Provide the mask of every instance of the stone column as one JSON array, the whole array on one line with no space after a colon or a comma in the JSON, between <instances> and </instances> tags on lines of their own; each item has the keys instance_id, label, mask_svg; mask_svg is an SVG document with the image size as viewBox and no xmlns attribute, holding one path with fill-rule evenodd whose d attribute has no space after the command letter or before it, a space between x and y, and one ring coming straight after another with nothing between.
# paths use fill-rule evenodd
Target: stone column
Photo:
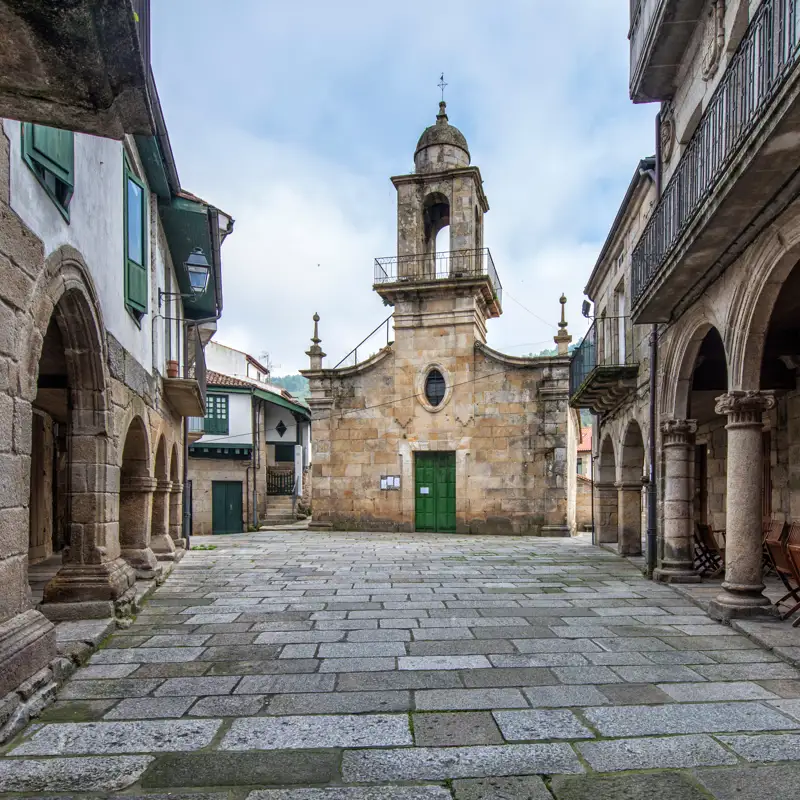
<instances>
[{"instance_id":1,"label":"stone column","mask_svg":"<svg viewBox=\"0 0 800 800\"><path fill-rule=\"evenodd\" d=\"M174 561L176 546L170 534L169 518L172 481L166 480L158 480L153 496L151 532L151 548L159 561Z\"/></svg>"},{"instance_id":2,"label":"stone column","mask_svg":"<svg viewBox=\"0 0 800 800\"><path fill-rule=\"evenodd\" d=\"M153 496L157 483L156 478L133 476L123 479L120 489L120 529L121 555L134 570L138 578L150 579L155 577L161 571L150 545L150 531Z\"/></svg>"},{"instance_id":3,"label":"stone column","mask_svg":"<svg viewBox=\"0 0 800 800\"><path fill-rule=\"evenodd\" d=\"M631 556L641 555L642 485L640 480L636 482L622 482L616 484L618 495L618 546L620 555Z\"/></svg>"},{"instance_id":4,"label":"stone column","mask_svg":"<svg viewBox=\"0 0 800 800\"><path fill-rule=\"evenodd\" d=\"M770 606L770 600L763 594L762 567L762 449L763 412L775 407L775 399L771 393L754 391L732 391L717 398L716 413L727 415L726 514L726 530L725 579L722 585L722 591L709 605L708 614L714 618L724 620L763 614Z\"/></svg>"},{"instance_id":5,"label":"stone column","mask_svg":"<svg viewBox=\"0 0 800 800\"><path fill-rule=\"evenodd\" d=\"M663 551L660 565L654 570L653 578L670 583L689 583L700 582L701 578L693 568L694 541L693 530L692 495L693 447L697 424L695 420L666 419L661 422L662 446L664 462L664 528Z\"/></svg>"},{"instance_id":6,"label":"stone column","mask_svg":"<svg viewBox=\"0 0 800 800\"><path fill-rule=\"evenodd\" d=\"M618 533L618 492L614 483L596 483L594 488L596 509L595 520L598 530L598 543L613 543L617 541Z\"/></svg>"},{"instance_id":7,"label":"stone column","mask_svg":"<svg viewBox=\"0 0 800 800\"><path fill-rule=\"evenodd\" d=\"M183 492L183 484L178 482L173 482L171 487L169 499L169 532L176 549L185 549L186 541L182 535Z\"/></svg>"}]
</instances>

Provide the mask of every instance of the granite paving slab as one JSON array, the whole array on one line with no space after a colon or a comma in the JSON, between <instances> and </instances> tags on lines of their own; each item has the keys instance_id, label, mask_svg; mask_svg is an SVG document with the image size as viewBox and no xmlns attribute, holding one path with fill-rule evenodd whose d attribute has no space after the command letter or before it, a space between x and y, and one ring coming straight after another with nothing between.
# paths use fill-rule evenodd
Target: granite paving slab
<instances>
[{"instance_id":1,"label":"granite paving slab","mask_svg":"<svg viewBox=\"0 0 800 800\"><path fill-rule=\"evenodd\" d=\"M690 776L680 773L666 772L606 776L590 775L573 777L555 776L550 787L556 800L645 800L708 800L708 795Z\"/></svg>"},{"instance_id":2,"label":"granite paving slab","mask_svg":"<svg viewBox=\"0 0 800 800\"><path fill-rule=\"evenodd\" d=\"M387 786L383 787L338 787L299 789L280 789L255 791L247 795L247 800L449 800L452 796L447 789L437 786L418 786L414 787L404 786Z\"/></svg>"},{"instance_id":3,"label":"granite paving slab","mask_svg":"<svg viewBox=\"0 0 800 800\"><path fill-rule=\"evenodd\" d=\"M718 739L748 761L755 762L778 761L800 761L800 734L758 734L756 735L730 736L717 736Z\"/></svg>"},{"instance_id":4,"label":"granite paving slab","mask_svg":"<svg viewBox=\"0 0 800 800\"><path fill-rule=\"evenodd\" d=\"M572 712L565 710L525 710L521 711L495 711L493 715L506 741L522 741L560 739L581 739L594 738L594 734L583 725Z\"/></svg>"},{"instance_id":5,"label":"granite paving slab","mask_svg":"<svg viewBox=\"0 0 800 800\"><path fill-rule=\"evenodd\" d=\"M456 800L552 800L552 796L547 789L542 779L536 776L512 777L498 777L457 780L453 782L453 789Z\"/></svg>"},{"instance_id":6,"label":"granite paving slab","mask_svg":"<svg viewBox=\"0 0 800 800\"><path fill-rule=\"evenodd\" d=\"M437 713L417 713L412 715L415 744L421 746L462 746L471 745L502 744L504 740L491 714L483 712Z\"/></svg>"},{"instance_id":7,"label":"granite paving slab","mask_svg":"<svg viewBox=\"0 0 800 800\"><path fill-rule=\"evenodd\" d=\"M695 774L703 786L718 800L796 800L797 788L800 783L800 764L782 764L774 766L752 766L712 770L697 770Z\"/></svg>"},{"instance_id":8,"label":"granite paving slab","mask_svg":"<svg viewBox=\"0 0 800 800\"><path fill-rule=\"evenodd\" d=\"M127 788L139 779L154 758L147 756L101 756L97 757L36 759L10 759L0 760L0 791L16 793L66 791L90 792L101 791L117 791Z\"/></svg>"}]
</instances>

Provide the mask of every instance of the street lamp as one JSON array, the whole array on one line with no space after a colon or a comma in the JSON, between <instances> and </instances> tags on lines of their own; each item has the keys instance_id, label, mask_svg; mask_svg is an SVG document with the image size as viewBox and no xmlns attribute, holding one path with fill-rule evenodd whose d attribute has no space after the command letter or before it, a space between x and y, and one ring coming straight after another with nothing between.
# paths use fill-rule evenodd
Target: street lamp
<instances>
[{"instance_id":1,"label":"street lamp","mask_svg":"<svg viewBox=\"0 0 800 800\"><path fill-rule=\"evenodd\" d=\"M193 302L207 290L210 273L210 266L202 249L198 247L193 249L184 265L189 279L191 293L167 292L159 289L159 308L161 307L163 296L177 296Z\"/></svg>"}]
</instances>

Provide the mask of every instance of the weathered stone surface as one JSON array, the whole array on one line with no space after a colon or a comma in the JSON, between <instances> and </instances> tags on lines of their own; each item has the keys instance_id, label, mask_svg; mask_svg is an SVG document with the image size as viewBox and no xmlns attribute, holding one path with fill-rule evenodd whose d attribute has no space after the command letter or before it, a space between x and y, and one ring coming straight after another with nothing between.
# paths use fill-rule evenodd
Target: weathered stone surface
<instances>
[{"instance_id":1,"label":"weathered stone surface","mask_svg":"<svg viewBox=\"0 0 800 800\"><path fill-rule=\"evenodd\" d=\"M763 800L767 798L774 800L791 800L796 794L796 788L800 779L800 764L781 764L783 765L755 767L751 766L727 769L699 770L695 773L701 784L712 793L716 800Z\"/></svg>"},{"instance_id":2,"label":"weathered stone surface","mask_svg":"<svg viewBox=\"0 0 800 800\"><path fill-rule=\"evenodd\" d=\"M333 674L288 674L286 675L259 675L245 676L235 689L235 694L270 694L320 692L328 692L333 690L337 677Z\"/></svg>"},{"instance_id":3,"label":"weathered stone surface","mask_svg":"<svg viewBox=\"0 0 800 800\"><path fill-rule=\"evenodd\" d=\"M444 787L432 786L424 787L392 786L382 787L337 787L304 789L264 790L252 792L247 796L247 800L448 800L452 797Z\"/></svg>"},{"instance_id":4,"label":"weathered stone surface","mask_svg":"<svg viewBox=\"0 0 800 800\"><path fill-rule=\"evenodd\" d=\"M272 696L266 713L278 715L317 714L345 714L375 712L393 712L410 710L412 706L410 691L368 691L340 692L332 693L285 694Z\"/></svg>"},{"instance_id":5,"label":"weathered stone surface","mask_svg":"<svg viewBox=\"0 0 800 800\"><path fill-rule=\"evenodd\" d=\"M542 740L557 739L580 739L593 738L594 736L586 727L582 725L572 712L564 710L526 710L522 711L494 711L494 717L504 737L508 741Z\"/></svg>"},{"instance_id":6,"label":"weathered stone surface","mask_svg":"<svg viewBox=\"0 0 800 800\"><path fill-rule=\"evenodd\" d=\"M416 708L420 710L459 710L509 708L524 708L528 705L519 689L507 688L486 688L484 689L422 690L415 692Z\"/></svg>"},{"instance_id":7,"label":"weathered stone surface","mask_svg":"<svg viewBox=\"0 0 800 800\"><path fill-rule=\"evenodd\" d=\"M446 670L491 668L491 663L485 656L474 655L457 656L430 656L404 657L398 659L398 667L402 670Z\"/></svg>"},{"instance_id":8,"label":"weathered stone surface","mask_svg":"<svg viewBox=\"0 0 800 800\"><path fill-rule=\"evenodd\" d=\"M611 741L591 742L579 743L578 749L583 757L595 771L602 772L636 769L683 768L728 765L737 763L737 759L707 735L691 735L634 739L619 739Z\"/></svg>"},{"instance_id":9,"label":"weathered stone surface","mask_svg":"<svg viewBox=\"0 0 800 800\"><path fill-rule=\"evenodd\" d=\"M149 694L162 682L157 679L122 678L115 679L73 680L62 689L59 696L61 700L76 699L143 697ZM81 677L79 672L76 678Z\"/></svg>"},{"instance_id":10,"label":"weathered stone surface","mask_svg":"<svg viewBox=\"0 0 800 800\"><path fill-rule=\"evenodd\" d=\"M763 734L759 735L727 736L717 737L738 754L748 761L755 762L782 761L800 761L800 734Z\"/></svg>"},{"instance_id":11,"label":"weathered stone surface","mask_svg":"<svg viewBox=\"0 0 800 800\"><path fill-rule=\"evenodd\" d=\"M234 716L251 716L257 714L263 709L265 701L264 697L249 695L240 696L210 696L199 699L187 712L189 716L219 717Z\"/></svg>"},{"instance_id":12,"label":"weathered stone surface","mask_svg":"<svg viewBox=\"0 0 800 800\"><path fill-rule=\"evenodd\" d=\"M219 745L221 750L254 750L309 749L349 747L383 747L412 744L413 740L409 728L407 715L317 715L311 716L267 717L235 720Z\"/></svg>"},{"instance_id":13,"label":"weathered stone surface","mask_svg":"<svg viewBox=\"0 0 800 800\"><path fill-rule=\"evenodd\" d=\"M241 678L237 676L219 676L215 677L192 677L170 678L164 681L154 692L155 697L170 696L184 696L223 695L230 694Z\"/></svg>"},{"instance_id":14,"label":"weathered stone surface","mask_svg":"<svg viewBox=\"0 0 800 800\"><path fill-rule=\"evenodd\" d=\"M122 700L104 716L105 720L157 719L179 717L183 715L194 701L195 697L174 697L158 698L146 697L144 698L128 699Z\"/></svg>"},{"instance_id":15,"label":"weathered stone surface","mask_svg":"<svg viewBox=\"0 0 800 800\"><path fill-rule=\"evenodd\" d=\"M113 791L124 789L137 781L154 758L146 756L106 756L100 757L36 759L0 759L0 786L4 792L33 792L76 791L80 792Z\"/></svg>"},{"instance_id":16,"label":"weathered stone surface","mask_svg":"<svg viewBox=\"0 0 800 800\"><path fill-rule=\"evenodd\" d=\"M412 715L415 744L419 746L462 746L469 745L502 744L503 738L490 712L463 712L461 713L432 713L416 714Z\"/></svg>"},{"instance_id":17,"label":"weathered stone surface","mask_svg":"<svg viewBox=\"0 0 800 800\"><path fill-rule=\"evenodd\" d=\"M137 722L101 722L50 724L35 732L32 737L12 750L12 755L18 756L37 755L59 755L146 753L196 750L208 745L221 724L219 720L160 720Z\"/></svg>"},{"instance_id":18,"label":"weathered stone surface","mask_svg":"<svg viewBox=\"0 0 800 800\"><path fill-rule=\"evenodd\" d=\"M524 693L533 707L554 707L591 706L609 704L608 700L596 687L576 685L577 686L564 686L540 687L524 689Z\"/></svg>"},{"instance_id":19,"label":"weathered stone surface","mask_svg":"<svg viewBox=\"0 0 800 800\"><path fill-rule=\"evenodd\" d=\"M749 682L724 682L718 683L704 682L702 683L666 683L658 687L664 692L677 701L690 702L752 700L775 700L777 696L755 683Z\"/></svg>"},{"instance_id":20,"label":"weathered stone surface","mask_svg":"<svg viewBox=\"0 0 800 800\"><path fill-rule=\"evenodd\" d=\"M568 744L532 744L527 745L483 746L469 747L394 749L359 751L346 751L343 756L342 769L343 780L353 782L375 782L391 780L442 780L464 777L485 777L495 775L510 775L566 773L578 773L584 770Z\"/></svg>"},{"instance_id":21,"label":"weathered stone surface","mask_svg":"<svg viewBox=\"0 0 800 800\"><path fill-rule=\"evenodd\" d=\"M524 777L499 777L457 780L453 782L453 786L456 800L552 800L552 796L548 791L542 779L536 776L526 776Z\"/></svg>"},{"instance_id":22,"label":"weathered stone surface","mask_svg":"<svg viewBox=\"0 0 800 800\"><path fill-rule=\"evenodd\" d=\"M659 772L657 773L610 776L603 777L592 775L574 777L554 776L551 787L556 800L641 800L645 798L652 800L707 800L707 794L687 776L681 773Z\"/></svg>"},{"instance_id":23,"label":"weathered stone surface","mask_svg":"<svg viewBox=\"0 0 800 800\"><path fill-rule=\"evenodd\" d=\"M795 724L789 718L758 702L744 703L711 703L679 705L675 704L661 707L647 706L635 706L611 708L589 708L584 711L585 718L604 736L642 736L660 734L781 730L793 728Z\"/></svg>"}]
</instances>

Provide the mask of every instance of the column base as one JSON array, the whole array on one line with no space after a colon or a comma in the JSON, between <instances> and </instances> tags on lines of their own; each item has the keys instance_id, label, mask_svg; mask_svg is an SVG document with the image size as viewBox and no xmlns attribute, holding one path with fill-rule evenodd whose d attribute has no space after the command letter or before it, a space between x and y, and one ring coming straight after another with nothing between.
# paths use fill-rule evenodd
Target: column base
<instances>
[{"instance_id":1,"label":"column base","mask_svg":"<svg viewBox=\"0 0 800 800\"><path fill-rule=\"evenodd\" d=\"M157 561L174 561L176 548L175 543L170 535L166 533L162 534L156 534L151 537L151 549L155 553Z\"/></svg>"},{"instance_id":2,"label":"column base","mask_svg":"<svg viewBox=\"0 0 800 800\"><path fill-rule=\"evenodd\" d=\"M150 547L145 548L125 549L121 550L121 556L129 565L133 570L137 578L147 580L154 579L159 575L162 570L154 553Z\"/></svg>"},{"instance_id":3,"label":"column base","mask_svg":"<svg viewBox=\"0 0 800 800\"><path fill-rule=\"evenodd\" d=\"M721 621L726 622L732 619L775 616L775 610L768 598L762 594L763 586L751 587L733 588L723 583L723 590L709 604L707 612L711 618Z\"/></svg>"},{"instance_id":4,"label":"column base","mask_svg":"<svg viewBox=\"0 0 800 800\"><path fill-rule=\"evenodd\" d=\"M136 577L131 567L120 557L111 561L102 562L98 564L64 564L59 571L45 586L43 604L102 601L114 601L121 596L135 583Z\"/></svg>"},{"instance_id":5,"label":"column base","mask_svg":"<svg viewBox=\"0 0 800 800\"><path fill-rule=\"evenodd\" d=\"M33 675L46 667L57 656L55 628L37 609L30 609L9 619L0 624L0 697L4 697Z\"/></svg>"},{"instance_id":6,"label":"column base","mask_svg":"<svg viewBox=\"0 0 800 800\"><path fill-rule=\"evenodd\" d=\"M569 526L557 525L555 526L542 526L539 535L543 537L555 537L568 538L571 534Z\"/></svg>"},{"instance_id":7,"label":"column base","mask_svg":"<svg viewBox=\"0 0 800 800\"><path fill-rule=\"evenodd\" d=\"M679 566L663 566L656 568L653 572L653 580L666 583L673 583L690 584L702 582L702 576L696 572L691 567Z\"/></svg>"}]
</instances>

